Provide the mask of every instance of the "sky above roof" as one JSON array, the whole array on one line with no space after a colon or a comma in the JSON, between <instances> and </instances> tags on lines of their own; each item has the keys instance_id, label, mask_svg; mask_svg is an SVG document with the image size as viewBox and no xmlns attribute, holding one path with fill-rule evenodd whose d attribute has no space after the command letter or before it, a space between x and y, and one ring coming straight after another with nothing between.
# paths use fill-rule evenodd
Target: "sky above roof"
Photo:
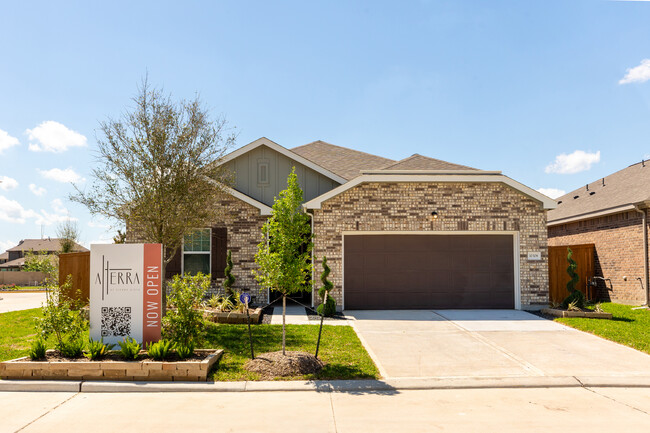
<instances>
[{"instance_id":1,"label":"sky above roof","mask_svg":"<svg viewBox=\"0 0 650 433\"><path fill-rule=\"evenodd\" d=\"M83 206L67 201L74 181L83 188L91 183L99 121L124 113L143 76L148 73L150 82L179 98L192 98L197 92L214 114L223 114L238 133L238 147L264 136L287 148L319 140L398 160L416 153L485 170L497 170L535 189L569 191L650 156L650 2L577 1L421 1L405 2L362 1L210 2L10 2L3 5L0 21L0 182L0 252L17 244L20 239L55 235L57 223L69 217L78 220L82 244L109 241L114 233L105 220L91 217Z\"/></svg>"}]
</instances>

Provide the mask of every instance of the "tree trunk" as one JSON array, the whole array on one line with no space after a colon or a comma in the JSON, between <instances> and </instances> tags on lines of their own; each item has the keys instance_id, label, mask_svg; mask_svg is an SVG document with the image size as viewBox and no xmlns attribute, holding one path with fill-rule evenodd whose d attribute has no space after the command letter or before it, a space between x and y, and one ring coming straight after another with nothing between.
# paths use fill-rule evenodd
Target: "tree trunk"
<instances>
[{"instance_id":1,"label":"tree trunk","mask_svg":"<svg viewBox=\"0 0 650 433\"><path fill-rule=\"evenodd\" d=\"M282 316L283 314L282 325L282 350L283 356L286 356L285 346L286 340L285 320L286 316L286 295L283 294L283 311Z\"/></svg>"}]
</instances>

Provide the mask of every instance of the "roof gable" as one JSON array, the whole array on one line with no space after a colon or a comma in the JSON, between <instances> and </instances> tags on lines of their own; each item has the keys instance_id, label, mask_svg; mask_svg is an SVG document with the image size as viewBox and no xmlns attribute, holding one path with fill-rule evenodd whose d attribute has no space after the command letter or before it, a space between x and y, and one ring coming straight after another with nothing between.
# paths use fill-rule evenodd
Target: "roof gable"
<instances>
[{"instance_id":1,"label":"roof gable","mask_svg":"<svg viewBox=\"0 0 650 433\"><path fill-rule=\"evenodd\" d=\"M12 251L59 251L61 248L61 240L57 238L48 238L46 239L26 239L21 241L18 245L7 250L7 252ZM77 243L74 244L73 251L90 251Z\"/></svg>"},{"instance_id":2,"label":"roof gable","mask_svg":"<svg viewBox=\"0 0 650 433\"><path fill-rule=\"evenodd\" d=\"M633 209L635 204L650 200L650 164L640 162L572 191L557 199L558 207L548 213L549 224L557 224L571 220L586 219L598 215L625 211Z\"/></svg>"},{"instance_id":3,"label":"roof gable","mask_svg":"<svg viewBox=\"0 0 650 433\"><path fill-rule=\"evenodd\" d=\"M360 175L362 170L372 170L379 169L387 165L395 163L394 160L328 143L320 140L293 148L292 147L291 151L327 169L348 180L352 179Z\"/></svg>"},{"instance_id":4,"label":"roof gable","mask_svg":"<svg viewBox=\"0 0 650 433\"><path fill-rule=\"evenodd\" d=\"M393 164L383 167L382 170L476 170L474 168L424 156L419 154L415 154Z\"/></svg>"}]
</instances>

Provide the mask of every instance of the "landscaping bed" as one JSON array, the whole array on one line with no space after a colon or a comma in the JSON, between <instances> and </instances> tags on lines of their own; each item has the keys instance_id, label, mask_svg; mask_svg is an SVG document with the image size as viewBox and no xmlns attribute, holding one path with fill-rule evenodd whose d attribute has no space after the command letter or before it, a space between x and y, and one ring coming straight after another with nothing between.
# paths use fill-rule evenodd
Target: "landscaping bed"
<instances>
[{"instance_id":1,"label":"landscaping bed","mask_svg":"<svg viewBox=\"0 0 650 433\"><path fill-rule=\"evenodd\" d=\"M545 308L540 311L544 314L554 317L584 318L607 319L612 319L612 314L607 312L600 312L589 310L567 310L551 308Z\"/></svg>"},{"instance_id":2,"label":"landscaping bed","mask_svg":"<svg viewBox=\"0 0 650 433\"><path fill-rule=\"evenodd\" d=\"M203 318L211 322L230 324L247 324L248 318L246 313L233 311L224 312L212 309L206 309L203 310ZM257 308L255 309L249 309L249 312L251 324L258 324L262 315L262 308Z\"/></svg>"},{"instance_id":3,"label":"landscaping bed","mask_svg":"<svg viewBox=\"0 0 650 433\"><path fill-rule=\"evenodd\" d=\"M45 360L39 361L32 361L28 356L0 363L0 379L20 379L43 380L63 379L68 380L108 380L147 381L206 381L211 368L223 354L223 350L205 349L194 350L194 355L182 360L172 356L168 361L156 361L148 357L144 350L138 358L132 361L125 361L115 352L108 353L102 360L94 361L84 358L69 359L60 356L57 351L48 350Z\"/></svg>"}]
</instances>

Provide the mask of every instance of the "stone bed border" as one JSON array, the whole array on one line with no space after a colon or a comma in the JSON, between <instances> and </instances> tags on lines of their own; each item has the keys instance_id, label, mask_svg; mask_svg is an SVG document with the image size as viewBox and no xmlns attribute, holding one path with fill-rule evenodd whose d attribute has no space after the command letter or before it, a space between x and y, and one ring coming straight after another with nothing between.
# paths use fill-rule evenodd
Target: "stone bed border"
<instances>
[{"instance_id":1,"label":"stone bed border","mask_svg":"<svg viewBox=\"0 0 650 433\"><path fill-rule=\"evenodd\" d=\"M155 361L151 360L135 361L94 361L84 362L64 361L60 362L38 361L31 361L28 356L0 363L0 378L4 380L11 379L36 380L100 380L123 381L201 381L206 382L211 368L223 355L223 349L196 349L194 353L207 354L206 358L199 362L193 361Z\"/></svg>"},{"instance_id":2,"label":"stone bed border","mask_svg":"<svg viewBox=\"0 0 650 433\"><path fill-rule=\"evenodd\" d=\"M248 319L246 313L232 312L220 312L208 310L202 310L203 316L205 319L215 323L238 324L246 324ZM258 324L260 320L262 309L257 307L250 315L250 319L252 324Z\"/></svg>"},{"instance_id":3,"label":"stone bed border","mask_svg":"<svg viewBox=\"0 0 650 433\"><path fill-rule=\"evenodd\" d=\"M612 319L612 313L600 312L570 311L558 309L548 308L541 309L541 313L550 315L555 317L578 318L587 318L608 319Z\"/></svg>"}]
</instances>

